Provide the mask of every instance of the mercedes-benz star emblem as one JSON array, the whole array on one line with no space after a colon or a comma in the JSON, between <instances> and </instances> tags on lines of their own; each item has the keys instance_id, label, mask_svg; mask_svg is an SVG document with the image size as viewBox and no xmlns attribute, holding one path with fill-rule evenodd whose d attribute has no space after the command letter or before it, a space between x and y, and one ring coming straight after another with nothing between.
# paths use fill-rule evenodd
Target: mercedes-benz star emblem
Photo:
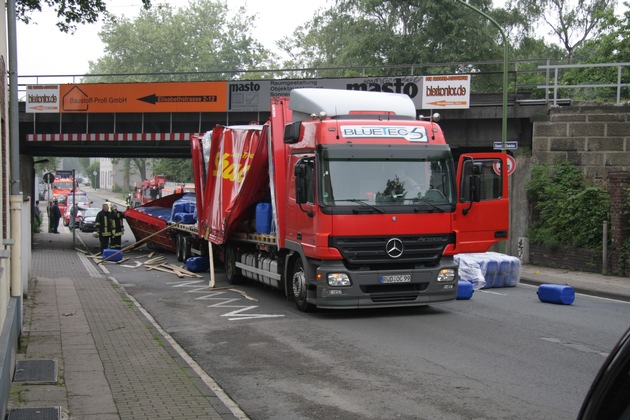
<instances>
[{"instance_id":1,"label":"mercedes-benz star emblem","mask_svg":"<svg viewBox=\"0 0 630 420\"><path fill-rule=\"evenodd\" d=\"M387 254L392 258L399 258L403 253L404 248L403 244L401 240L397 238L391 238L387 243L385 249Z\"/></svg>"}]
</instances>

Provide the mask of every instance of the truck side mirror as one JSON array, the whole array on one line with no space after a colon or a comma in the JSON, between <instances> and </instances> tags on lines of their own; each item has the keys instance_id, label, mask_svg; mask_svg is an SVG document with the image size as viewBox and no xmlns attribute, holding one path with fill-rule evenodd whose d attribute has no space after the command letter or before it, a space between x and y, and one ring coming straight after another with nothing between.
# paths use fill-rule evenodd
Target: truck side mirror
<instances>
[{"instance_id":1,"label":"truck side mirror","mask_svg":"<svg viewBox=\"0 0 630 420\"><path fill-rule=\"evenodd\" d=\"M283 139L285 144L294 144L299 141L301 122L297 121L289 124L286 124L284 128L284 135Z\"/></svg>"},{"instance_id":2,"label":"truck side mirror","mask_svg":"<svg viewBox=\"0 0 630 420\"><path fill-rule=\"evenodd\" d=\"M307 198L306 173L306 168L304 163L297 163L294 169L294 174L296 178L295 183L296 193L295 191L296 200L297 204L303 204L307 202Z\"/></svg>"}]
</instances>

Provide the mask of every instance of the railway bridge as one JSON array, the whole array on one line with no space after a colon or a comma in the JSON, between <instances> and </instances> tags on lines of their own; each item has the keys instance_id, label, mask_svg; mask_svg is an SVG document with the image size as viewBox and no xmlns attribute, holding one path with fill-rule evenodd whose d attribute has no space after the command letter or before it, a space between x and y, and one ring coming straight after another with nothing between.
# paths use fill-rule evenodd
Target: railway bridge
<instances>
[{"instance_id":1,"label":"railway bridge","mask_svg":"<svg viewBox=\"0 0 630 420\"><path fill-rule=\"evenodd\" d=\"M189 139L192 134L208 131L216 125L247 124L253 121L262 123L268 119L270 97L287 94L294 87L362 88L363 79L314 79L291 83L283 81L229 82L197 82L97 84L37 85L27 87L26 101L20 103L20 154L28 156L94 157L142 157L185 158L189 156ZM438 104L432 109L422 109L421 99L413 97L420 116L439 112L442 118L440 122L448 141L455 152L492 150L493 142L501 140L502 126L502 95L479 95L471 94L465 108L454 108ZM508 95L508 140L518 142L519 147L531 148L532 122L536 115L546 114L548 106L542 101L533 101L523 95ZM400 90L404 91L406 84L415 83L419 77L411 77L399 82ZM418 88L406 90L413 94L418 92Z\"/></svg>"}]
</instances>

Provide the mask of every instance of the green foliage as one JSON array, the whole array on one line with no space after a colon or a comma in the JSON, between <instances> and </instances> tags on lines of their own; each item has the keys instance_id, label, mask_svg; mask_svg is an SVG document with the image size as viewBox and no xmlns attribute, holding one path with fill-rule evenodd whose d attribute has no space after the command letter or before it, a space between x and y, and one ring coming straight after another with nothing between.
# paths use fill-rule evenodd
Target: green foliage
<instances>
[{"instance_id":1,"label":"green foliage","mask_svg":"<svg viewBox=\"0 0 630 420\"><path fill-rule=\"evenodd\" d=\"M545 26L565 50L567 55L567 59L569 63L573 62L573 53L589 39L597 38L601 34L605 32L611 19L614 15L614 10L617 0L510 0L511 5L519 10L525 19L530 21L529 26L531 31L539 24Z\"/></svg>"},{"instance_id":2,"label":"green foliage","mask_svg":"<svg viewBox=\"0 0 630 420\"><path fill-rule=\"evenodd\" d=\"M192 161L189 159L156 159L154 163L153 170L153 174L162 174L166 175L169 182L188 183L194 182L192 165Z\"/></svg>"},{"instance_id":3,"label":"green foliage","mask_svg":"<svg viewBox=\"0 0 630 420\"><path fill-rule=\"evenodd\" d=\"M621 267L622 273L624 275L630 274L625 271L627 262L630 257L630 235L623 240L622 246L620 252L619 267ZM626 217L626 221L630 220L630 187L625 192L625 201L623 205L623 213Z\"/></svg>"},{"instance_id":4,"label":"green foliage","mask_svg":"<svg viewBox=\"0 0 630 420\"><path fill-rule=\"evenodd\" d=\"M87 77L86 82L120 82L173 81L180 80L184 76L172 74L187 72L186 80L228 80L233 78L232 70L252 70L264 67L271 68L273 55L252 37L251 30L255 18L241 8L231 18L226 1L194 0L185 7L176 10L166 3L150 10L144 10L133 20L124 17L108 19L99 35L105 46L105 55L94 62L90 62L90 74L121 75L117 76ZM137 73L153 73L141 75Z\"/></svg>"},{"instance_id":5,"label":"green foliage","mask_svg":"<svg viewBox=\"0 0 630 420\"><path fill-rule=\"evenodd\" d=\"M96 189L99 184L100 170L100 163L97 159L88 166L87 171L87 176L89 177L92 187ZM96 173L96 176L93 175L93 173Z\"/></svg>"},{"instance_id":6,"label":"green foliage","mask_svg":"<svg viewBox=\"0 0 630 420\"><path fill-rule=\"evenodd\" d=\"M33 157L33 162L37 162L40 161L41 163L34 163L34 168L36 173L50 172L54 173L54 172L59 166L60 162L60 158L56 157ZM41 161L47 160L47 162L41 162Z\"/></svg>"},{"instance_id":7,"label":"green foliage","mask_svg":"<svg viewBox=\"0 0 630 420\"><path fill-rule=\"evenodd\" d=\"M355 0L338 0L330 9L319 11L312 20L295 30L293 37L282 40L279 45L290 58L283 66L297 68L393 65L415 63L442 63L467 60L476 61L496 60L503 57L502 41L497 28L482 16L471 12L466 7L455 5L444 7L440 2ZM491 13L492 2L487 0L470 1L475 7ZM355 76L358 74L343 74L343 76Z\"/></svg>"},{"instance_id":8,"label":"green foliage","mask_svg":"<svg viewBox=\"0 0 630 420\"><path fill-rule=\"evenodd\" d=\"M532 170L532 176L526 187L527 196L534 207L534 216L530 227L529 236L531 242L535 244L542 244L551 247L563 245L597 250L602 249L602 226L604 221L610 221L610 198L607 191L587 180L576 166L568 162L560 162L553 166L545 165L535 166Z\"/></svg>"},{"instance_id":9,"label":"green foliage","mask_svg":"<svg viewBox=\"0 0 630 420\"><path fill-rule=\"evenodd\" d=\"M582 47L576 50L575 57L580 63L617 63L630 62L630 10L627 10L623 16L619 18L612 16L608 16L606 33L599 37L585 42ZM586 80L592 84L616 84L618 80L618 67L589 67L587 68L578 68L567 70L563 77L563 84L579 85ZM606 102L616 101L617 90L614 86L607 88L585 88L573 91L576 100ZM627 69L621 72L621 83L630 84L630 73ZM621 93L621 97L628 98L630 94L630 88L624 87ZM625 2L626 6L630 8L630 3Z\"/></svg>"},{"instance_id":10,"label":"green foliage","mask_svg":"<svg viewBox=\"0 0 630 420\"><path fill-rule=\"evenodd\" d=\"M40 233L41 231L41 215L38 217L33 216L33 220L32 227L33 233Z\"/></svg>"}]
</instances>

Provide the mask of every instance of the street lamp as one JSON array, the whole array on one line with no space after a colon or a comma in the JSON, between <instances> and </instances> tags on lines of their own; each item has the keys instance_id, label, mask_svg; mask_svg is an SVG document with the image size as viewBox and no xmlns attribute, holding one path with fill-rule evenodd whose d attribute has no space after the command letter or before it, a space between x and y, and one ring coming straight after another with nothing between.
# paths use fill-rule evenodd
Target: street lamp
<instances>
[{"instance_id":1,"label":"street lamp","mask_svg":"<svg viewBox=\"0 0 630 420\"><path fill-rule=\"evenodd\" d=\"M506 151L507 131L507 103L508 93L507 89L508 85L508 48L509 46L507 37L502 27L489 15L462 0L457 0L458 2L483 16L484 17L497 27L503 39L504 47L503 79L503 88L502 121L502 150Z\"/></svg>"}]
</instances>

